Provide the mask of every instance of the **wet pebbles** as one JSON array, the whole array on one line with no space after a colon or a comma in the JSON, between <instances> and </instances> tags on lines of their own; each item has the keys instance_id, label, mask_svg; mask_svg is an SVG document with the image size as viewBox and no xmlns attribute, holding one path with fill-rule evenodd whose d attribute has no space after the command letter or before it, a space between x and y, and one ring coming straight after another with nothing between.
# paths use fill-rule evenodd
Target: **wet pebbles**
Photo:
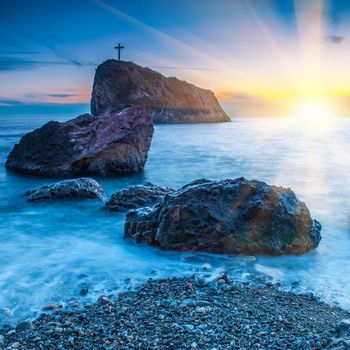
<instances>
[{"instance_id":1,"label":"wet pebbles","mask_svg":"<svg viewBox=\"0 0 350 350\"><path fill-rule=\"evenodd\" d=\"M226 275L210 283L198 278L174 278L163 280L150 280L134 292L126 292L120 295L117 300L110 300L106 297L100 297L99 302L76 311L52 311L52 315L45 314L32 322L24 321L15 327L5 327L0 330L0 349L165 349L239 349L332 349L337 350L350 349L350 314L340 309L326 305L310 295L300 295L279 291L272 285L257 286L232 283Z\"/></svg>"}]
</instances>

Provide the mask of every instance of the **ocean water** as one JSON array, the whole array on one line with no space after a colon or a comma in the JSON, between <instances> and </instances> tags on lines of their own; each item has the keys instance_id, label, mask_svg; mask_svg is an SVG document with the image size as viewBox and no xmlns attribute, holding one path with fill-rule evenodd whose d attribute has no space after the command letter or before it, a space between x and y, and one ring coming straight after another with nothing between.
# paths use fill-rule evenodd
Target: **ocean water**
<instances>
[{"instance_id":1,"label":"ocean water","mask_svg":"<svg viewBox=\"0 0 350 350\"><path fill-rule=\"evenodd\" d=\"M222 179L242 176L292 188L300 199L306 202L313 216L323 224L322 240L318 248L303 256L267 257L222 256L199 253L164 252L154 248L136 245L123 239L124 213L107 213L99 201L75 201L27 203L23 192L50 183L55 180L19 175L6 171L4 166L8 153L22 135L48 121L43 118L0 118L0 311L0 325L39 315L44 305L60 305L70 307L78 302L93 302L101 294L114 294L134 287L149 278L190 275L202 270L202 264L209 263L212 267L211 277L225 269L238 280L264 276L281 283L282 288L314 293L327 302L350 310L350 160L350 120L333 118L325 124L300 122L292 119L236 119L230 124L166 125L156 126L148 162L144 173L120 178L97 178L108 195L129 185L150 182L177 188L197 178ZM78 294L83 286L89 286L89 294L83 297Z\"/></svg>"}]
</instances>

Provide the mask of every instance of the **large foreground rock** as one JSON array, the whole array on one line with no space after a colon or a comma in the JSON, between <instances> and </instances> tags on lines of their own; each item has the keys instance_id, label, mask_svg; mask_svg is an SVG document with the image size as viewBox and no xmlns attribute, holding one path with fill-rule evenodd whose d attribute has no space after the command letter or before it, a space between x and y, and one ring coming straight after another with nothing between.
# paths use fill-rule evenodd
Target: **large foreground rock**
<instances>
[{"instance_id":1,"label":"large foreground rock","mask_svg":"<svg viewBox=\"0 0 350 350\"><path fill-rule=\"evenodd\" d=\"M142 67L131 62L127 62L112 60L107 60L97 68L94 81L91 102L91 113L95 115L117 111L129 106L146 106L151 108L153 119L155 123L189 123L212 122L226 122L230 120L218 102L213 92L209 90L202 89L186 82L173 78L167 78L159 73L147 68Z\"/></svg>"},{"instance_id":2,"label":"large foreground rock","mask_svg":"<svg viewBox=\"0 0 350 350\"><path fill-rule=\"evenodd\" d=\"M156 203L162 200L165 195L174 191L173 189L167 187L159 186L155 185L151 183L144 183L146 184L130 186L117 192L113 194L110 200L106 202L106 207L110 210L116 211L120 211L148 206L152 206Z\"/></svg>"},{"instance_id":3,"label":"large foreground rock","mask_svg":"<svg viewBox=\"0 0 350 350\"><path fill-rule=\"evenodd\" d=\"M164 201L152 208L145 208L128 211L125 226L125 237L130 237L139 242L144 242L165 249L199 251L234 254L240 253L249 254L279 255L284 254L302 254L317 246L320 240L321 225L310 217L309 211L304 203L298 200L292 190L274 186L270 186L265 183L257 181L249 181L243 178L232 180L215 181L197 180L172 193L165 196Z\"/></svg>"},{"instance_id":4,"label":"large foreground rock","mask_svg":"<svg viewBox=\"0 0 350 350\"><path fill-rule=\"evenodd\" d=\"M72 179L60 181L37 189L26 192L28 202L29 201L53 200L68 199L96 199L105 200L106 198L104 191L97 181L93 179L87 178L80 178L76 179Z\"/></svg>"},{"instance_id":5,"label":"large foreground rock","mask_svg":"<svg viewBox=\"0 0 350 350\"><path fill-rule=\"evenodd\" d=\"M61 176L68 177L88 174L111 175L143 171L147 158L153 134L152 118L149 110L144 107L132 107L124 110L119 113L112 113L99 116L83 115L63 123L52 121L40 128L23 136L19 143L13 149L9 155L6 164L7 169L25 173L48 176Z\"/></svg>"}]
</instances>

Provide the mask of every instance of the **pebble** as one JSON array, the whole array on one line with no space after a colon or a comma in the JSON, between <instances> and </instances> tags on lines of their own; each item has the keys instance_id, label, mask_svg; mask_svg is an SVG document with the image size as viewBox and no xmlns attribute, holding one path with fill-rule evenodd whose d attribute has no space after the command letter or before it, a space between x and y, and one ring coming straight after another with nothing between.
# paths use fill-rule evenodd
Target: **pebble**
<instances>
[{"instance_id":1,"label":"pebble","mask_svg":"<svg viewBox=\"0 0 350 350\"><path fill-rule=\"evenodd\" d=\"M43 309L41 310L46 311L54 311L58 310L58 307L54 305L47 305L41 308Z\"/></svg>"},{"instance_id":2,"label":"pebble","mask_svg":"<svg viewBox=\"0 0 350 350\"><path fill-rule=\"evenodd\" d=\"M22 321L24 322L20 322L16 327L16 331L25 331L32 330L33 328L32 322L28 321Z\"/></svg>"},{"instance_id":3,"label":"pebble","mask_svg":"<svg viewBox=\"0 0 350 350\"><path fill-rule=\"evenodd\" d=\"M82 296L84 296L88 294L89 290L88 288L83 288L81 289L79 294Z\"/></svg>"},{"instance_id":4,"label":"pebble","mask_svg":"<svg viewBox=\"0 0 350 350\"><path fill-rule=\"evenodd\" d=\"M199 287L205 287L207 283L205 279L203 278L197 278L195 281L195 285Z\"/></svg>"},{"instance_id":5,"label":"pebble","mask_svg":"<svg viewBox=\"0 0 350 350\"><path fill-rule=\"evenodd\" d=\"M350 319L344 319L340 321L337 328L338 328L339 332L344 333L344 332L349 333L350 331Z\"/></svg>"},{"instance_id":6,"label":"pebble","mask_svg":"<svg viewBox=\"0 0 350 350\"><path fill-rule=\"evenodd\" d=\"M184 324L183 327L184 328L189 331L195 330L194 329L195 327L191 324Z\"/></svg>"},{"instance_id":7,"label":"pebble","mask_svg":"<svg viewBox=\"0 0 350 350\"><path fill-rule=\"evenodd\" d=\"M112 303L112 301L108 299L108 298L104 296L100 296L97 301L98 304L104 305Z\"/></svg>"}]
</instances>

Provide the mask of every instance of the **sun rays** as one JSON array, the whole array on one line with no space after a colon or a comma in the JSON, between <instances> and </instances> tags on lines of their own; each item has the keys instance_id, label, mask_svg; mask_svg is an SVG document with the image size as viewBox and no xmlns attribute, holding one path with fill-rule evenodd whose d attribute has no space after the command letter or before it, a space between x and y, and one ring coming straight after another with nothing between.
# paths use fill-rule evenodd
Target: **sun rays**
<instances>
[{"instance_id":1,"label":"sun rays","mask_svg":"<svg viewBox=\"0 0 350 350\"><path fill-rule=\"evenodd\" d=\"M350 95L348 84L350 73L348 69L344 70L345 58L347 53L340 41L326 40L334 35L334 16L326 1L320 0L310 1L294 0L294 12L288 15L293 19L287 25L270 1L264 1L264 5L248 0L237 1L231 4L228 10L233 17L217 24L215 28L207 28L200 33L196 30L189 32L188 29L173 27L173 30L163 30L121 11L107 1L93 0L102 8L135 28L143 31L145 35L152 37L160 48L168 52L168 56L159 55L158 51L145 53L145 59L165 73L189 80L201 86L211 87L219 96L226 96L225 101L232 114L239 114L241 109L253 110L257 112L262 99L265 106L264 115L270 110L272 115L289 116L293 113L299 118L310 112L316 118L316 113L323 121L325 114L332 115L347 114L348 102L334 108L339 97ZM236 95L245 95L250 98L245 102L241 100L237 103ZM170 67L200 67L205 69L179 69L175 71ZM325 96L334 98L331 104L320 100ZM217 42L211 40L216 34ZM334 64L336 59L341 65Z\"/></svg>"}]
</instances>

